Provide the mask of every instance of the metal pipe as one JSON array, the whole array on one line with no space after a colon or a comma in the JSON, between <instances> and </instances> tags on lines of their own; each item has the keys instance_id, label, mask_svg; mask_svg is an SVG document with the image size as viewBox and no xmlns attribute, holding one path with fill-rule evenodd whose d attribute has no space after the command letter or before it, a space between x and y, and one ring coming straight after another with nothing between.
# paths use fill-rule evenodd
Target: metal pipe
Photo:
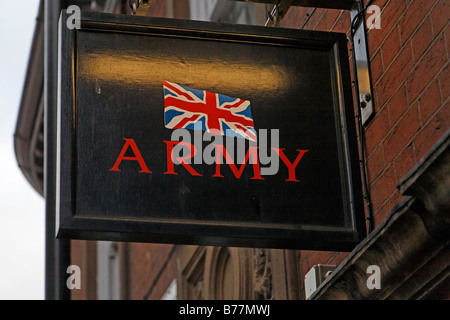
<instances>
[{"instance_id":1,"label":"metal pipe","mask_svg":"<svg viewBox=\"0 0 450 320\"><path fill-rule=\"evenodd\" d=\"M44 195L46 203L45 208L46 215L45 274L45 300L63 300L70 299L70 292L66 285L66 270L70 263L70 240L55 239L56 179L56 122L58 65L58 21L60 13L65 1L48 0L44 0L44 102Z\"/></svg>"}]
</instances>

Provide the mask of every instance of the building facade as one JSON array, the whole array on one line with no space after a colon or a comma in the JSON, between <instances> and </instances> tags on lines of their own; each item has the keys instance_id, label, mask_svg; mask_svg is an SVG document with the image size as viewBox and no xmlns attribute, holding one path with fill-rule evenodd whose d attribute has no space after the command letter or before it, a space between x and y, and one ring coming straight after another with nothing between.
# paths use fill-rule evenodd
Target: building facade
<instances>
[{"instance_id":1,"label":"building facade","mask_svg":"<svg viewBox=\"0 0 450 320\"><path fill-rule=\"evenodd\" d=\"M70 240L70 264L79 266L81 271L81 288L69 290L71 299L119 299L142 300L177 299L197 300L203 299L295 300L312 299L450 299L449 265L450 163L449 147L450 111L449 101L450 15L449 2L445 0L364 0L364 6L370 4L365 13L365 18L374 114L362 127L359 137L367 185L364 214L367 218L368 236L351 252L241 248L77 240ZM271 16L274 1L176 0L155 0L144 14L151 17L200 20L239 24L272 25L276 27L346 33L351 40L352 10L360 1L281 1L278 15ZM43 23L38 21L15 137L15 144L18 163L30 183L44 196L44 105L45 101L43 61ZM73 2L85 10L131 14L127 1L74 1L61 3L63 9ZM350 67L353 52L349 41ZM319 272L311 281L311 270ZM319 274L323 270L332 270L327 273Z\"/></svg>"}]
</instances>

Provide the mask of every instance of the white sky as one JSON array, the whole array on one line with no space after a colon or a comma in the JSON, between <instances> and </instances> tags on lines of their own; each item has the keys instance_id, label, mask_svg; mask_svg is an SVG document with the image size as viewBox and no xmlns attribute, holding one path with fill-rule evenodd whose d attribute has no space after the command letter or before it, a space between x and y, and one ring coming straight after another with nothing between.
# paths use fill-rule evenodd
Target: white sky
<instances>
[{"instance_id":1,"label":"white sky","mask_svg":"<svg viewBox=\"0 0 450 320\"><path fill-rule=\"evenodd\" d=\"M0 14L0 300L37 300L44 299L45 219L44 200L28 183L18 167L14 152L13 139L25 76L38 9L39 0L12 1L6 0L0 0L1 7Z\"/></svg>"}]
</instances>

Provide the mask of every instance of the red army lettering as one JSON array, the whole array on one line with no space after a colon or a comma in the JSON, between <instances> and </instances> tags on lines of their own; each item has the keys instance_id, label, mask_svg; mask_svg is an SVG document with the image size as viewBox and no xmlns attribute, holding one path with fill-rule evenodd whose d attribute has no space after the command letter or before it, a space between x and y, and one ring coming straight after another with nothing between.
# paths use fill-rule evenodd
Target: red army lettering
<instances>
[{"instance_id":1,"label":"red army lettering","mask_svg":"<svg viewBox=\"0 0 450 320\"><path fill-rule=\"evenodd\" d=\"M281 160L284 162L288 169L289 174L289 178L285 181L291 181L298 182L300 181L296 179L295 173L295 169L302 158L303 158L304 154L308 152L310 150L301 150L297 149L298 152L299 150L299 154L297 157L294 161L294 163L292 163L288 160L283 151L285 149L271 148L277 152Z\"/></svg>"},{"instance_id":2,"label":"red army lettering","mask_svg":"<svg viewBox=\"0 0 450 320\"><path fill-rule=\"evenodd\" d=\"M190 159L194 157L197 152L197 150L195 146L191 144L186 142L174 141L164 141L165 144L166 142L167 148L167 171L163 174L169 174L176 175L178 174L174 171L173 150L175 145L180 145L189 147L190 153L191 154L185 157L181 157L176 159L181 164L188 170L191 175L196 176L200 176L202 175L198 173L187 163L187 159Z\"/></svg>"},{"instance_id":3,"label":"red army lettering","mask_svg":"<svg viewBox=\"0 0 450 320\"><path fill-rule=\"evenodd\" d=\"M113 171L122 172L119 168L120 163L124 160L134 161L138 161L139 165L140 165L141 169L140 173L151 173L146 164L134 140L135 139L128 139L124 138L125 142L125 144L114 165L109 171ZM125 157L125 154L130 146L135 155L135 157Z\"/></svg>"},{"instance_id":4,"label":"red army lettering","mask_svg":"<svg viewBox=\"0 0 450 320\"><path fill-rule=\"evenodd\" d=\"M253 159L255 160L253 165L254 177L250 179L264 180L260 174L260 169L258 161L257 152L257 147L250 147L245 157L244 163L241 166L239 170L237 168L230 156L223 145L215 145L217 151L216 154L216 172L212 177L225 177L220 174L220 155L222 154L226 157L226 162L230 167L232 171L236 178L240 178L244 169L244 168L248 161L251 153Z\"/></svg>"},{"instance_id":5,"label":"red army lettering","mask_svg":"<svg viewBox=\"0 0 450 320\"><path fill-rule=\"evenodd\" d=\"M216 151L216 171L213 177L224 178L220 171L221 161L221 156L225 156L225 163L229 165L234 175L237 179L241 178L243 171L251 156L253 160L253 170L254 176L250 179L260 180L264 180L260 172L260 165L258 159L258 147L250 147L245 156L244 162L238 168L223 145L218 144L214 144ZM175 160L180 164L193 176L201 176L186 160L194 158L197 152L197 148L190 143L181 141L163 141L167 146L167 171L163 174L178 175L175 171L174 155L174 147L178 145L183 146L188 148L190 152L187 156L175 158ZM124 138L125 143L114 165L109 171L121 172L119 166L123 160L134 161L138 161L141 168L140 173L152 173L148 168L134 140ZM309 150L304 150L296 149L299 153L294 162L290 162L283 151L286 149L271 148L277 153L279 157L286 166L288 170L288 178L284 181L299 182L295 171L299 163L303 157ZM135 156L124 156L130 146Z\"/></svg>"}]
</instances>

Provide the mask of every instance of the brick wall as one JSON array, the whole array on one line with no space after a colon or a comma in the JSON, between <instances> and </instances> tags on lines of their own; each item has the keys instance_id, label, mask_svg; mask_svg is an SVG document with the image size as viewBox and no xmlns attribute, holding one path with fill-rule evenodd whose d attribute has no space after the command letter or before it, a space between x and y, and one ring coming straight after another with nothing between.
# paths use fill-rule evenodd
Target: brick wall
<instances>
[{"instance_id":1,"label":"brick wall","mask_svg":"<svg viewBox=\"0 0 450 320\"><path fill-rule=\"evenodd\" d=\"M153 1L151 7L150 7L148 12L147 15L153 17L166 17L167 15L166 1Z\"/></svg>"},{"instance_id":2,"label":"brick wall","mask_svg":"<svg viewBox=\"0 0 450 320\"><path fill-rule=\"evenodd\" d=\"M97 262L96 251L97 245L95 241L71 240L71 264L80 267L79 274L81 282L79 289L75 288L70 291L72 301L73 300L92 300L97 299L97 283L96 279L97 267ZM70 274L67 274L65 279L67 280Z\"/></svg>"},{"instance_id":3,"label":"brick wall","mask_svg":"<svg viewBox=\"0 0 450 320\"><path fill-rule=\"evenodd\" d=\"M129 299L134 300L153 300L161 298L175 276L175 267L173 251L173 245L134 243L129 243L129 269L128 276L130 292L129 293Z\"/></svg>"},{"instance_id":4,"label":"brick wall","mask_svg":"<svg viewBox=\"0 0 450 320\"><path fill-rule=\"evenodd\" d=\"M83 241L75 240L71 240L71 264L73 265L82 266L83 264L83 255L84 243ZM70 291L71 295L71 299L74 300L83 300L87 299L87 294L85 286L81 286L81 290L75 289ZM81 276L84 276L84 272L82 272Z\"/></svg>"},{"instance_id":5,"label":"brick wall","mask_svg":"<svg viewBox=\"0 0 450 320\"><path fill-rule=\"evenodd\" d=\"M401 197L396 187L399 181L427 152L440 137L450 128L449 85L449 48L450 43L449 16L449 0L375 0L372 4L381 7L381 29L368 30L368 37L376 116L365 127L367 170L375 223L377 225L382 221ZM350 35L350 20L349 13L341 10L333 10L292 7L281 22L282 27L327 31L344 32ZM300 251L302 277L315 263L340 265L348 253Z\"/></svg>"}]
</instances>

